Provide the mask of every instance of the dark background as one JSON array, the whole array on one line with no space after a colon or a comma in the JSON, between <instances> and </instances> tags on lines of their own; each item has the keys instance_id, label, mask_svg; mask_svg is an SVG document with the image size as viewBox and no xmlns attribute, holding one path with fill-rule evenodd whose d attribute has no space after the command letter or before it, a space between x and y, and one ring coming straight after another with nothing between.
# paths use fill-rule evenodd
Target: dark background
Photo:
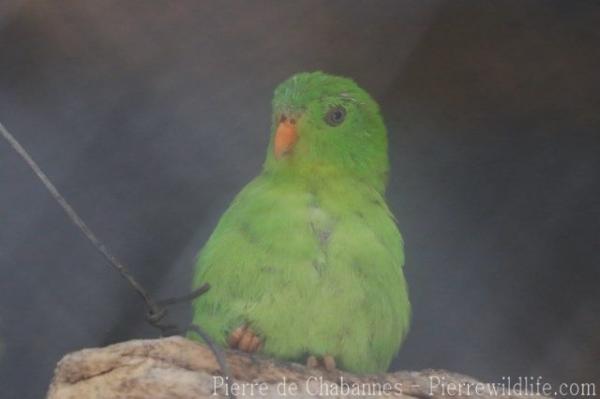
<instances>
[{"instance_id":1,"label":"dark background","mask_svg":"<svg viewBox=\"0 0 600 399\"><path fill-rule=\"evenodd\" d=\"M183 293L188 290L193 258L236 193L260 170L267 145L272 89L294 72L320 70L352 77L379 101L390 132L391 176L388 198L406 240L407 272L414 309L413 328L393 367L397 369L444 368L497 382L504 376L540 376L551 382L596 381L600 392L600 188L600 3L595 1L400 1L198 2L2 0L0 7L0 119L24 145L88 223L157 298ZM44 395L56 361L69 351L135 338L157 336L144 322L142 302L84 239L8 145L0 140L0 397L4 398L38 398ZM183 306L170 315L182 324L189 319L189 307Z\"/></svg>"}]
</instances>

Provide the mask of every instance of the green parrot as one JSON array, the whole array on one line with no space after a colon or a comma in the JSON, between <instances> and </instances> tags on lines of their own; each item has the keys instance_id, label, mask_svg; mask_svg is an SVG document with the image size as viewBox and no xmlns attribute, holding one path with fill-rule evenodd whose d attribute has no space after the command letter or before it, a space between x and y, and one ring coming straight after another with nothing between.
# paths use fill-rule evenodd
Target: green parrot
<instances>
[{"instance_id":1,"label":"green parrot","mask_svg":"<svg viewBox=\"0 0 600 399\"><path fill-rule=\"evenodd\" d=\"M198 255L194 278L194 288L209 282L211 289L193 302L193 323L200 325L217 343L247 352L257 352L283 360L304 361L310 366L342 369L361 374L386 371L410 328L410 305L403 270L404 259L403 240L384 198L388 172L387 132L376 102L352 80L319 72L295 74L278 86L274 93L271 137L262 172L239 193Z\"/></svg>"}]
</instances>

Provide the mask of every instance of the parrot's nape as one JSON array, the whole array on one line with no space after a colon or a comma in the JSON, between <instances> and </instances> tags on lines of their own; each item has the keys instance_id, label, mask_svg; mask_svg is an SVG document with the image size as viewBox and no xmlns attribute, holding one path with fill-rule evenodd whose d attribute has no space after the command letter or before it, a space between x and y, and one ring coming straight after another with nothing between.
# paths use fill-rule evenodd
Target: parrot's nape
<instances>
[{"instance_id":1,"label":"parrot's nape","mask_svg":"<svg viewBox=\"0 0 600 399\"><path fill-rule=\"evenodd\" d=\"M385 371L401 345L409 327L410 305L403 271L404 257L402 238L384 198L388 171L387 132L376 102L350 79L315 72L296 74L280 85L274 94L271 139L262 172L240 192L222 218L198 257L194 281L195 288L209 282L211 289L195 301L193 322L201 325L217 343L248 352L259 352L276 358L364 373Z\"/></svg>"}]
</instances>

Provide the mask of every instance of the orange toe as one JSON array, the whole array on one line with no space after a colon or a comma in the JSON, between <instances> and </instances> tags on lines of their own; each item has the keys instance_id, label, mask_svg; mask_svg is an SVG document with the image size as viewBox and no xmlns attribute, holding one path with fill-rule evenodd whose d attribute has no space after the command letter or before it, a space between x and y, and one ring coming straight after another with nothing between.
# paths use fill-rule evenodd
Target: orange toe
<instances>
[{"instance_id":1,"label":"orange toe","mask_svg":"<svg viewBox=\"0 0 600 399\"><path fill-rule=\"evenodd\" d=\"M330 355L325 355L323 358L323 364L324 368L328 371L334 371L336 368L336 362L334 357Z\"/></svg>"},{"instance_id":2,"label":"orange toe","mask_svg":"<svg viewBox=\"0 0 600 399\"><path fill-rule=\"evenodd\" d=\"M251 328L245 325L235 329L228 337L228 341L229 347L233 349L237 349L246 352L251 353L255 352L261 348L262 342L261 338L257 335L254 332Z\"/></svg>"}]
</instances>

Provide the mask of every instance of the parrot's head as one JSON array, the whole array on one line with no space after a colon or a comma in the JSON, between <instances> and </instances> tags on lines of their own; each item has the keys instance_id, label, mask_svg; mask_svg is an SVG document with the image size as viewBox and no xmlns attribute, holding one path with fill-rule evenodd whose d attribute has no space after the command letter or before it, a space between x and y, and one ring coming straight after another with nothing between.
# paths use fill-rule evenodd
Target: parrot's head
<instances>
[{"instance_id":1,"label":"parrot's head","mask_svg":"<svg viewBox=\"0 0 600 399\"><path fill-rule=\"evenodd\" d=\"M330 177L342 176L355 178L368 183L380 191L385 189L388 168L387 145L387 133L377 103L362 89L350 79L330 75L320 72L296 74L281 84L275 90L273 101L273 127L265 167L266 173L282 173L288 175Z\"/></svg>"}]
</instances>

